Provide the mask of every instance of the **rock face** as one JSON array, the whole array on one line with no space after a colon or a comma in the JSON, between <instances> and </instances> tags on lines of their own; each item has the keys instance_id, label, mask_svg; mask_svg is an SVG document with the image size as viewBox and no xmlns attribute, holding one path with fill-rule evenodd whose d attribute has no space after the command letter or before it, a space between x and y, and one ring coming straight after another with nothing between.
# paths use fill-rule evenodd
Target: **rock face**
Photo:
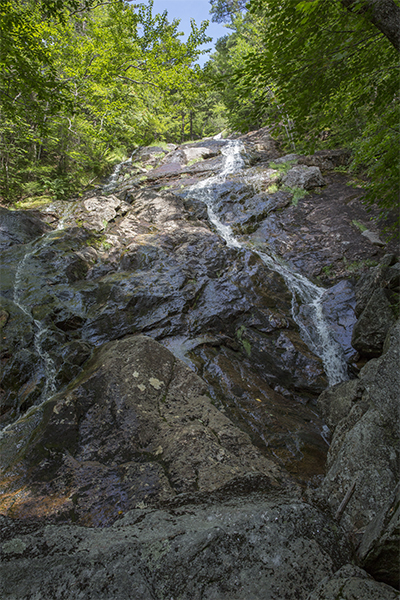
<instances>
[{"instance_id":1,"label":"rock face","mask_svg":"<svg viewBox=\"0 0 400 600\"><path fill-rule=\"evenodd\" d=\"M353 565L346 565L331 577L327 577L319 584L317 588L308 598L308 600L336 600L339 598L343 600L382 600L395 600L399 598L399 594L394 589L383 583L379 583L375 581L363 570Z\"/></svg>"},{"instance_id":2,"label":"rock face","mask_svg":"<svg viewBox=\"0 0 400 600\"><path fill-rule=\"evenodd\" d=\"M320 186L327 185L321 174L319 167L314 166L310 167L303 165L298 165L290 169L282 179L283 186L284 185L291 188L298 188L308 190Z\"/></svg>"},{"instance_id":3,"label":"rock face","mask_svg":"<svg viewBox=\"0 0 400 600\"><path fill-rule=\"evenodd\" d=\"M146 336L133 336L103 346L88 363L83 374L66 393L54 396L4 432L0 443L3 487L1 510L15 517L35 517L56 515L63 520L70 520L93 526L108 526L121 514L134 507L169 500L179 494L214 491L228 486L248 488L277 488L288 479L276 465L262 456L251 443L249 437L234 426L229 419L214 407L206 396L206 385L193 372L161 345Z\"/></svg>"},{"instance_id":4,"label":"rock face","mask_svg":"<svg viewBox=\"0 0 400 600\"><path fill-rule=\"evenodd\" d=\"M50 227L40 218L40 213L33 211L10 211L3 207L0 207L0 248L3 249L16 244L23 244L31 241L49 231Z\"/></svg>"},{"instance_id":5,"label":"rock face","mask_svg":"<svg viewBox=\"0 0 400 600\"><path fill-rule=\"evenodd\" d=\"M319 403L328 424L334 431L327 461L327 472L318 494L333 510L344 527L356 540L360 562L377 578L399 587L399 517L397 488L399 480L399 431L398 427L400 382L398 368L400 361L400 321L388 333L383 356L369 361L361 371L359 379L338 385L329 389L320 396ZM347 501L342 504L347 495Z\"/></svg>"},{"instance_id":6,"label":"rock face","mask_svg":"<svg viewBox=\"0 0 400 600\"><path fill-rule=\"evenodd\" d=\"M204 204L190 197L183 198L166 191L142 190L135 193L135 201L129 204L114 195L92 197L73 204L65 215L65 229L52 231L27 250L22 244L3 254L6 275L2 280L2 307L9 316L4 327L3 364L0 405L4 424L10 423L41 400L47 389L61 390L78 375L94 347L130 334L142 332L160 340L188 362L213 387L215 400L271 457L275 455L302 479L322 472L327 446L322 436L323 423L306 403L314 398L327 386L321 362L303 342L291 317L291 296L280 276L268 269L254 252L227 247L205 222ZM191 352L183 353L186 344Z\"/></svg>"},{"instance_id":7,"label":"rock face","mask_svg":"<svg viewBox=\"0 0 400 600\"><path fill-rule=\"evenodd\" d=\"M399 265L388 242L383 247L361 233L366 228L386 239L360 203L361 190L349 189L347 176L331 170L348 159L343 151L318 153L310 157L282 156L266 129L241 136L243 163L227 153L225 140L212 139L182 146L141 148L116 168L107 185L72 203L54 203L39 214L0 210L2 257L0 285L0 328L2 336L0 388L0 441L3 584L2 597L11 599L56 598L113 598L228 600L322 598L393 598L392 586L398 586L398 432L395 426L398 404L399 325L392 327L398 315ZM319 307L328 333L338 342L337 353L346 356L354 373L370 358L356 378L329 389L321 360L312 352L322 349L298 328L312 316L311 304L296 308L304 275L313 279L313 284L330 283ZM233 159L237 170L207 182L213 205L195 191ZM293 297L286 285L291 269L297 270L299 287ZM311 190L298 201L293 201L293 186ZM324 479L328 433L325 421L333 435ZM359 568L351 566L350 542ZM271 267L276 254L281 268ZM224 241L216 232L229 231Z\"/></svg>"},{"instance_id":8,"label":"rock face","mask_svg":"<svg viewBox=\"0 0 400 600\"><path fill-rule=\"evenodd\" d=\"M49 526L33 533L14 532L8 520L0 520L4 540L1 546L1 572L2 598L61 600L67 594L78 599L124 600L131 598L146 600L178 598L185 600L199 599L242 600L265 598L272 600L304 600L321 579L334 573L349 557L348 549L333 530L331 522L316 509L296 499L264 495L252 495L229 501L175 506L162 510L133 510L111 527L104 529L93 529L74 526ZM381 596L390 600L394 596Z\"/></svg>"},{"instance_id":9,"label":"rock face","mask_svg":"<svg viewBox=\"0 0 400 600\"><path fill-rule=\"evenodd\" d=\"M341 281L324 292L322 306L324 315L330 325L335 338L340 344L344 350L349 363L355 355L354 348L352 344L352 333L357 322L355 313L356 301L354 286L348 281Z\"/></svg>"},{"instance_id":10,"label":"rock face","mask_svg":"<svg viewBox=\"0 0 400 600\"><path fill-rule=\"evenodd\" d=\"M363 275L357 284L355 291L357 300L355 310L358 320L353 331L352 344L362 357L370 358L382 355L384 341L390 328L394 323L398 315L400 283L400 264L395 256L389 254L384 256L379 265Z\"/></svg>"}]
</instances>

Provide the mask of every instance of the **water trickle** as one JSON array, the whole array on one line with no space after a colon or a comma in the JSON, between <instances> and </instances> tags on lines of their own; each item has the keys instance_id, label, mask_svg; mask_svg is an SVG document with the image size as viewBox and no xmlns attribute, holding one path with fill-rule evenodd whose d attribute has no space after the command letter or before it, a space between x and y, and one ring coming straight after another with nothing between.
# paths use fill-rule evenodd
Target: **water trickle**
<instances>
[{"instance_id":1,"label":"water trickle","mask_svg":"<svg viewBox=\"0 0 400 600\"><path fill-rule=\"evenodd\" d=\"M113 193L118 184L118 181L121 170L124 166L132 163L132 159L133 153L128 159L117 164L107 182L103 187L102 192L105 196Z\"/></svg>"},{"instance_id":2,"label":"water trickle","mask_svg":"<svg viewBox=\"0 0 400 600\"><path fill-rule=\"evenodd\" d=\"M41 322L33 317L29 303L24 301L24 292L26 289L24 275L31 267L30 262L38 252L46 246L52 238L52 231L42 237L39 246L37 240L32 243L33 249L28 250L18 265L15 276L14 285L13 301L28 317L34 323L34 349L42 361L45 378L45 383L40 398L39 402L44 401L56 392L55 378L56 376L56 367L50 355L44 348L44 344L45 336L48 330Z\"/></svg>"},{"instance_id":3,"label":"water trickle","mask_svg":"<svg viewBox=\"0 0 400 600\"><path fill-rule=\"evenodd\" d=\"M275 256L251 248L268 267L281 275L292 295L292 315L300 330L303 339L311 350L322 359L325 370L330 386L348 379L347 366L344 349L340 345L332 336L322 310L322 297L325 289L314 284L304 276L295 272ZM247 249L247 245L237 240L232 231L231 227L221 222L216 212L217 187L227 179L228 175L235 173L244 167L244 162L241 156L242 146L241 141L228 141L221 151L225 158L223 170L218 174L190 187L189 195L204 202L207 206L209 219L218 233L225 241L229 247L240 249Z\"/></svg>"}]
</instances>

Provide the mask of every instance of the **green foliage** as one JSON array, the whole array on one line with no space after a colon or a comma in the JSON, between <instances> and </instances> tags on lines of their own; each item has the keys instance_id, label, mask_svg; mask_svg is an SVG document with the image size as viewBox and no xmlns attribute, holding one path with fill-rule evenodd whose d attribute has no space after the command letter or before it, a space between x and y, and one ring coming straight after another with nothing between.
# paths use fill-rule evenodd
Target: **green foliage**
<instances>
[{"instance_id":1,"label":"green foliage","mask_svg":"<svg viewBox=\"0 0 400 600\"><path fill-rule=\"evenodd\" d=\"M367 230L367 227L363 224L356 220L353 220L352 223L356 228L362 232Z\"/></svg>"},{"instance_id":2,"label":"green foliage","mask_svg":"<svg viewBox=\"0 0 400 600\"><path fill-rule=\"evenodd\" d=\"M286 161L288 162L280 163L276 163L272 162L268 164L271 169L277 170L280 174L286 174L292 167L298 161L294 160Z\"/></svg>"},{"instance_id":3,"label":"green foliage","mask_svg":"<svg viewBox=\"0 0 400 600\"><path fill-rule=\"evenodd\" d=\"M236 332L237 337L241 344L242 344L247 356L251 356L251 345L249 341L244 337L246 333L246 328L243 324Z\"/></svg>"},{"instance_id":4,"label":"green foliage","mask_svg":"<svg viewBox=\"0 0 400 600\"><path fill-rule=\"evenodd\" d=\"M206 66L204 73L219 95L221 103L226 106L226 113L230 128L235 131L245 131L261 127L265 120L269 107L266 101L268 93L265 89L265 83L262 78L253 77L251 89L246 87L247 83L243 78L236 77L236 73L240 72L242 67L244 58L251 52L253 47L257 48L261 42L262 34L262 23L258 16L254 15L236 13L231 15L231 22L227 27L232 33L219 39L216 45L216 52ZM245 87L241 84L243 80Z\"/></svg>"},{"instance_id":5,"label":"green foliage","mask_svg":"<svg viewBox=\"0 0 400 600\"><path fill-rule=\"evenodd\" d=\"M233 19L236 14L243 10L246 6L247 0L210 0L211 7L210 12L212 15L212 20L215 22L228 22Z\"/></svg>"},{"instance_id":6,"label":"green foliage","mask_svg":"<svg viewBox=\"0 0 400 600\"><path fill-rule=\"evenodd\" d=\"M48 193L55 198L65 198L77 193L81 187L107 171L114 148L130 149L139 144L151 143L157 137L170 137L171 121L193 109L199 99L202 77L200 67L194 64L200 53L199 46L208 40L205 32L207 21L198 26L192 22L192 30L186 42L181 41L178 21L169 22L166 12L161 15L152 15L152 2L133 6L122 0L106 2L69 0L24 0L19 3L0 0L0 24L2 31L0 50L0 197L7 202L35 193Z\"/></svg>"},{"instance_id":7,"label":"green foliage","mask_svg":"<svg viewBox=\"0 0 400 600\"><path fill-rule=\"evenodd\" d=\"M293 187L293 188L286 187L282 187L283 191L286 191L292 194L292 204L293 206L297 206L300 199L301 199L308 195L308 192L302 188Z\"/></svg>"},{"instance_id":8,"label":"green foliage","mask_svg":"<svg viewBox=\"0 0 400 600\"><path fill-rule=\"evenodd\" d=\"M261 118L263 124L274 124L276 133L286 140L287 148L309 153L324 147L347 147L353 150L352 169L368 175L367 200L378 204L383 215L398 207L399 187L399 100L400 78L398 54L386 37L369 21L370 13L366 11L347 11L339 0L286 0L251 0L249 6L256 32L252 36L239 62L228 61L230 66L224 85L234 91L236 108L226 100L231 123L243 130L250 128ZM227 48L233 41L234 32L224 44ZM224 56L224 48L218 48L220 55L216 62ZM243 120L243 105L250 111Z\"/></svg>"}]
</instances>

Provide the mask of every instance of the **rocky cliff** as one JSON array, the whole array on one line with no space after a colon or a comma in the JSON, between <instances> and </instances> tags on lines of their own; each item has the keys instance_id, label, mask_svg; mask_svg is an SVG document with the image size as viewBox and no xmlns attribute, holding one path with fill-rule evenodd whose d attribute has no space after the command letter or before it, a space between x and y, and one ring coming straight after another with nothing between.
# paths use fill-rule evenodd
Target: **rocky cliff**
<instances>
[{"instance_id":1,"label":"rocky cliff","mask_svg":"<svg viewBox=\"0 0 400 600\"><path fill-rule=\"evenodd\" d=\"M398 598L398 388L399 341L398 310L399 272L396 249L361 203L362 189L339 170L349 157L342 151L282 157L266 129L231 142L212 139L182 146L139 148L104 185L82 198L19 212L0 207L2 262L0 324L2 333L1 418L2 598L73 598L327 599L334 598Z\"/></svg>"}]
</instances>

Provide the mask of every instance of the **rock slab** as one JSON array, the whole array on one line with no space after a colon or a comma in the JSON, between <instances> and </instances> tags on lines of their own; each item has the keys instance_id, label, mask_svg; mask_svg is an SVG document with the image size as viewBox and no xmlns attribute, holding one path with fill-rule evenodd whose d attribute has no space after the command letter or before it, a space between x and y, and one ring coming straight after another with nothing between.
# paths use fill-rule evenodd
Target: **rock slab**
<instances>
[{"instance_id":1,"label":"rock slab","mask_svg":"<svg viewBox=\"0 0 400 600\"><path fill-rule=\"evenodd\" d=\"M96 599L101 600L214 600L305 600L320 580L333 574L349 557L348 550L321 512L298 499L255 495L212 504L189 505L161 510L133 510L111 527L104 529L93 529L74 526L48 526L33 533L23 534L13 531L7 519L0 520L0 527L9 537L1 546L1 572L2 600L61 600L67 597L82 600Z\"/></svg>"},{"instance_id":2,"label":"rock slab","mask_svg":"<svg viewBox=\"0 0 400 600\"><path fill-rule=\"evenodd\" d=\"M169 500L182 494L205 493L222 490L229 494L229 489L279 489L289 479L274 463L263 456L252 444L249 437L211 404L204 382L167 349L149 337L138 335L107 344L94 354L81 376L63 393L58 394L34 409L3 432L0 442L1 488L3 493L0 509L3 514L19 518L53 518L95 526L109 525L130 509Z\"/></svg>"}]
</instances>

